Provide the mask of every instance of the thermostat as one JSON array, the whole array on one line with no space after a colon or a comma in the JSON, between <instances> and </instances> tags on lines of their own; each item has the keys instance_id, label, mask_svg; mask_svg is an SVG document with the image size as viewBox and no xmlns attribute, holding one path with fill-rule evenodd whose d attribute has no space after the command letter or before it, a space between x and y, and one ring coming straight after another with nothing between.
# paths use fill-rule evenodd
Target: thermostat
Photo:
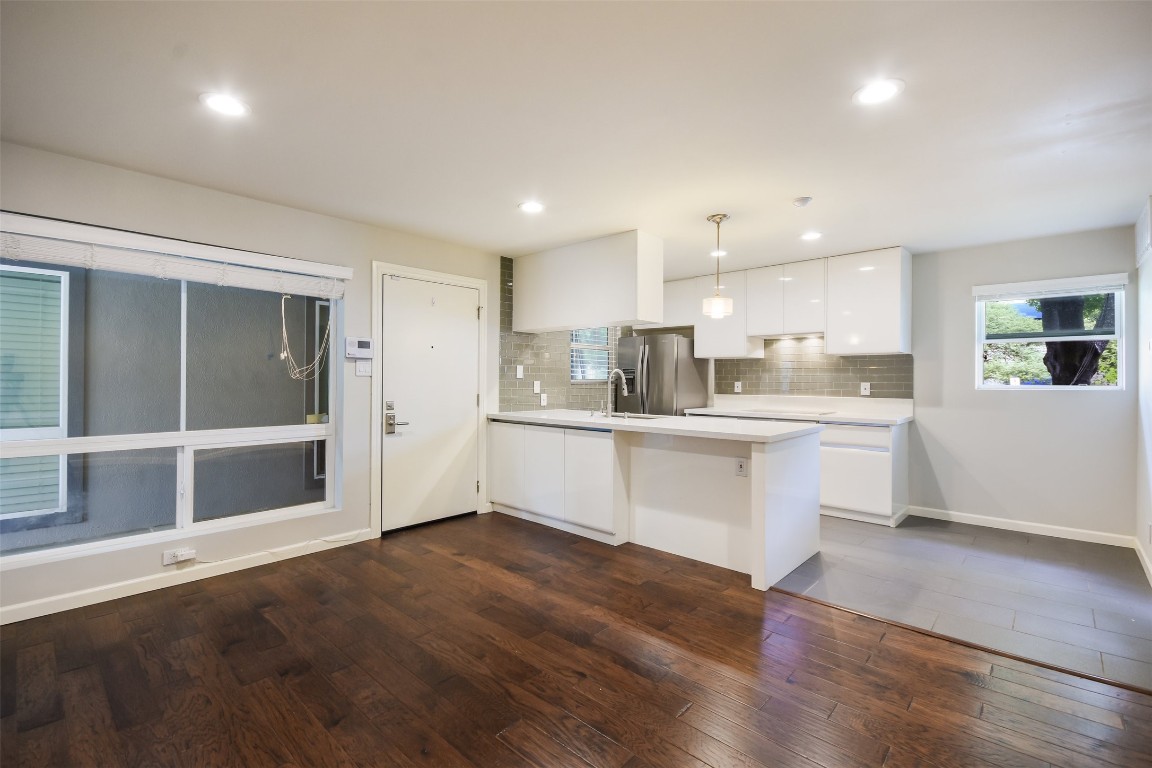
<instances>
[{"instance_id":1,"label":"thermostat","mask_svg":"<svg viewBox=\"0 0 1152 768\"><path fill-rule=\"evenodd\" d=\"M346 337L346 358L351 359L372 359L374 355L373 339L369 338Z\"/></svg>"}]
</instances>

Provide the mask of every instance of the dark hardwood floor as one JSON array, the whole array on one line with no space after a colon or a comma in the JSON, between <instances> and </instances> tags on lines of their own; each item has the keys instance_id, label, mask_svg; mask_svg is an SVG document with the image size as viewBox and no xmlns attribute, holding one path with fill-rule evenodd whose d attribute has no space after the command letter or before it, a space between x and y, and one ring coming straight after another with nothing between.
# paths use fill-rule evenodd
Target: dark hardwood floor
<instances>
[{"instance_id":1,"label":"dark hardwood floor","mask_svg":"<svg viewBox=\"0 0 1152 768\"><path fill-rule=\"evenodd\" d=\"M616 548L495 514L454 520L284 562L3 627L0 631L0 759L7 766L606 766L1143 766L1152 765L1152 697L1029 665L779 594L751 590L746 576L632 545Z\"/></svg>"}]
</instances>

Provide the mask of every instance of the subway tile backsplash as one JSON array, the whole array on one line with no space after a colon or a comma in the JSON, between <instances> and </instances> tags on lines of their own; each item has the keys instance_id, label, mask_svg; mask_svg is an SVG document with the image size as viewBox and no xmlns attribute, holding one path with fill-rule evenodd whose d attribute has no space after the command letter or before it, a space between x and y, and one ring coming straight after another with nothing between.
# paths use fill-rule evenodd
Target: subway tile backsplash
<instances>
[{"instance_id":1,"label":"subway tile backsplash","mask_svg":"<svg viewBox=\"0 0 1152 768\"><path fill-rule=\"evenodd\" d=\"M727 359L715 361L715 394L734 394L734 382L742 382L742 395L797 395L859 397L860 382L870 382L872 398L913 398L913 359L911 355L840 356L824 354L824 339L818 337L801 339L773 339L765 341L765 359ZM501 411L535 410L544 408L599 409L606 397L607 385L602 382L574 383L570 381L570 333L565 331L536 334L512 332L513 284L513 259L504 257L501 262L499 405ZM610 364L616 366L616 345L622 329L609 328ZM532 381L540 381L542 389L549 397L548 406L541 406L539 395L533 393ZM516 379L516 365L524 365L524 379Z\"/></svg>"},{"instance_id":2,"label":"subway tile backsplash","mask_svg":"<svg viewBox=\"0 0 1152 768\"><path fill-rule=\"evenodd\" d=\"M742 382L742 394L757 395L795 395L859 397L861 382L869 382L872 398L913 398L913 358L911 354L846 356L824 354L824 337L796 339L770 339L765 341L765 358L758 359L717 360L715 366L715 390L717 394L733 394L735 382Z\"/></svg>"}]
</instances>

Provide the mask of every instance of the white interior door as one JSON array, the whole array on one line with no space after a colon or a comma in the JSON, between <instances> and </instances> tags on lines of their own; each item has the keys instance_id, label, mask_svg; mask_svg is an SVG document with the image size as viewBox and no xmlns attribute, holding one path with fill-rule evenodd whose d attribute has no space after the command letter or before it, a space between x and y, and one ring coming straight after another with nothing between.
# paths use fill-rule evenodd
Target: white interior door
<instances>
[{"instance_id":1,"label":"white interior door","mask_svg":"<svg viewBox=\"0 0 1152 768\"><path fill-rule=\"evenodd\" d=\"M382 276L382 338L380 366L385 419L395 414L395 432L381 435L381 523L385 531L474 511L478 509L478 403L479 293L478 289L390 275Z\"/></svg>"}]
</instances>

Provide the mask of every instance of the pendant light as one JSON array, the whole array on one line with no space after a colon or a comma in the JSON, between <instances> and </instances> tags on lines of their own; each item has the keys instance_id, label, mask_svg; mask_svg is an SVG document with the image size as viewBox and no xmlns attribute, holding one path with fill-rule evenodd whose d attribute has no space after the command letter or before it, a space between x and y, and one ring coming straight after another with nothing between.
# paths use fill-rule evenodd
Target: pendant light
<instances>
[{"instance_id":1,"label":"pendant light","mask_svg":"<svg viewBox=\"0 0 1152 768\"><path fill-rule=\"evenodd\" d=\"M716 259L716 274L715 291L713 296L703 299L703 314L711 318L718 319L733 315L733 298L720 296L719 271L719 259L726 253L720 249L720 224L729 218L729 214L719 213L707 217L708 221L715 223L716 227L716 249L712 254Z\"/></svg>"}]
</instances>

